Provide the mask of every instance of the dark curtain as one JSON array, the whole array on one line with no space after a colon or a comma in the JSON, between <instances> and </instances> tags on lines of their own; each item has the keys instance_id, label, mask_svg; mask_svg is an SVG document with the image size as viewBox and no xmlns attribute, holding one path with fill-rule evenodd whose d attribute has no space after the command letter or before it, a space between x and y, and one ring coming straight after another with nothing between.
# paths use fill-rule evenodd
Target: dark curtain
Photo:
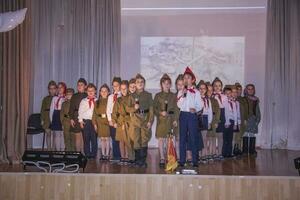
<instances>
[{"instance_id":1,"label":"dark curtain","mask_svg":"<svg viewBox=\"0 0 300 200\"><path fill-rule=\"evenodd\" d=\"M271 148L290 149L300 149L300 136L299 132L300 128L299 118L300 108L300 27L300 0L269 0L268 3L267 19L266 52L266 66L264 120L263 128L264 140Z\"/></svg>"},{"instance_id":2,"label":"dark curtain","mask_svg":"<svg viewBox=\"0 0 300 200\"><path fill-rule=\"evenodd\" d=\"M25 19L23 23L13 30L4 33L0 33L0 55L1 77L1 116L0 149L0 162L18 162L24 150L25 144L25 131L29 112L30 86L30 82L32 77L31 52L31 42L30 19L30 2L25 0L0 0L0 13L4 12L13 11L27 7L29 8Z\"/></svg>"}]
</instances>

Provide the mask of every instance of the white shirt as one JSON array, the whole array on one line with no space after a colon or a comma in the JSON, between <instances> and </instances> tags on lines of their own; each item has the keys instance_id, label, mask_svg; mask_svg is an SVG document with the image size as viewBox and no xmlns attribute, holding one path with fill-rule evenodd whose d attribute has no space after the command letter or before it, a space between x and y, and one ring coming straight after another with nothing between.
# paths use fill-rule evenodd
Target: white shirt
<instances>
[{"instance_id":1,"label":"white shirt","mask_svg":"<svg viewBox=\"0 0 300 200\"><path fill-rule=\"evenodd\" d=\"M119 92L112 94L111 93L108 97L107 104L107 108L106 112L108 120L109 121L113 120L112 119L111 115L112 115L114 103L115 103L114 100L114 96L116 93L117 97L117 98L121 97L121 93L119 90Z\"/></svg>"},{"instance_id":2,"label":"white shirt","mask_svg":"<svg viewBox=\"0 0 300 200\"><path fill-rule=\"evenodd\" d=\"M190 109L193 108L198 112L203 109L203 104L201 100L200 92L196 89L193 87L191 87L190 90L188 89L185 98L184 95L183 90L179 91L177 95L177 106L179 107L180 111L186 112L190 112Z\"/></svg>"},{"instance_id":3,"label":"white shirt","mask_svg":"<svg viewBox=\"0 0 300 200\"><path fill-rule=\"evenodd\" d=\"M87 97L83 99L82 99L79 105L78 114L78 121L81 122L85 119L87 120L91 120L92 119L94 107L96 103L97 99L98 98L94 98L94 103L89 103L89 101L90 101L88 97Z\"/></svg>"},{"instance_id":4,"label":"white shirt","mask_svg":"<svg viewBox=\"0 0 300 200\"><path fill-rule=\"evenodd\" d=\"M61 110L62 104L65 100L65 97L63 96L54 96L52 99L50 106L49 117L50 117L50 121L52 122L53 114L54 110Z\"/></svg>"},{"instance_id":5,"label":"white shirt","mask_svg":"<svg viewBox=\"0 0 300 200\"><path fill-rule=\"evenodd\" d=\"M210 99L206 97L201 97L201 99L203 106L203 115L207 115L208 117L208 124L211 124L213 117L212 107Z\"/></svg>"},{"instance_id":6,"label":"white shirt","mask_svg":"<svg viewBox=\"0 0 300 200\"><path fill-rule=\"evenodd\" d=\"M230 120L233 120L234 121L234 125L237 125L238 124L238 120L236 107L235 103L231 100L227 98L228 102L229 103L225 104L225 125L230 125Z\"/></svg>"},{"instance_id":7,"label":"white shirt","mask_svg":"<svg viewBox=\"0 0 300 200\"><path fill-rule=\"evenodd\" d=\"M235 100L233 100L234 103L236 108L237 114L237 122L240 126L241 122L241 118L240 109L240 105L239 101Z\"/></svg>"}]
</instances>

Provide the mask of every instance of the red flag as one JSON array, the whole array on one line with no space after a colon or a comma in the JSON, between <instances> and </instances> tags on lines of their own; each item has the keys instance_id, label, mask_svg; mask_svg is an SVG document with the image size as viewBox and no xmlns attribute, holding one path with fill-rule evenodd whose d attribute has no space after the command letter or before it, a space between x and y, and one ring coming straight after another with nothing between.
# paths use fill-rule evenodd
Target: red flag
<instances>
[{"instance_id":1,"label":"red flag","mask_svg":"<svg viewBox=\"0 0 300 200\"><path fill-rule=\"evenodd\" d=\"M167 162L166 169L164 170L169 171L174 171L177 167L178 166L176 152L172 138L173 137L169 137L168 141L167 156Z\"/></svg>"}]
</instances>

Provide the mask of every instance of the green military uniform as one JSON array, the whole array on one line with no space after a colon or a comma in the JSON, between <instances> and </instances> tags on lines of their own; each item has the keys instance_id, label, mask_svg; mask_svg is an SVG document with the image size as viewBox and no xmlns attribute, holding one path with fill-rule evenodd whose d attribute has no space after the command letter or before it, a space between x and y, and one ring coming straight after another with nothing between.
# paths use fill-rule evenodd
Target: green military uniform
<instances>
[{"instance_id":1,"label":"green military uniform","mask_svg":"<svg viewBox=\"0 0 300 200\"><path fill-rule=\"evenodd\" d=\"M114 105L112 116L112 120L114 124L117 123L116 136L116 140L125 142L127 149L129 160L134 160L133 141L130 139L129 128L131 121L130 113L126 112L126 106L128 105L129 99L129 95L127 96L123 96L118 98L117 102Z\"/></svg>"},{"instance_id":2,"label":"green military uniform","mask_svg":"<svg viewBox=\"0 0 300 200\"><path fill-rule=\"evenodd\" d=\"M92 121L94 125L97 125L97 131L98 137L110 137L110 132L109 123L107 117L106 111L107 105L107 98L100 98L99 101L98 99L94 108L93 114Z\"/></svg>"},{"instance_id":3,"label":"green military uniform","mask_svg":"<svg viewBox=\"0 0 300 200\"><path fill-rule=\"evenodd\" d=\"M241 145L242 138L245 132L246 126L246 121L248 117L248 109L247 102L246 98L240 96L236 98L239 103L240 110L240 114L241 124L239 126L239 132L235 134L235 138L234 139L235 143Z\"/></svg>"},{"instance_id":4,"label":"green military uniform","mask_svg":"<svg viewBox=\"0 0 300 200\"><path fill-rule=\"evenodd\" d=\"M125 131L125 124L129 122L130 120L130 115L125 110L125 106L124 101L129 98L127 98L123 96L121 97L119 97L114 105L112 115L112 120L113 124L117 124L116 135L116 140L119 141L127 142L128 138Z\"/></svg>"},{"instance_id":5,"label":"green military uniform","mask_svg":"<svg viewBox=\"0 0 300 200\"><path fill-rule=\"evenodd\" d=\"M45 130L49 129L50 125L50 115L49 117L50 108L52 100L52 96L48 95L49 96L44 97L44 99L43 99L40 113L41 115L41 120L42 126Z\"/></svg>"},{"instance_id":6,"label":"green military uniform","mask_svg":"<svg viewBox=\"0 0 300 200\"><path fill-rule=\"evenodd\" d=\"M154 114L155 114L157 118L156 137L159 138L164 138L168 137L168 136L171 132L172 134L173 124L174 121L178 122L179 114L179 110L177 106L177 95L171 92L167 93L163 92L158 92L155 96L153 104ZM165 117L160 115L160 113L164 111L168 113ZM167 111L166 109L167 106Z\"/></svg>"},{"instance_id":7,"label":"green military uniform","mask_svg":"<svg viewBox=\"0 0 300 200\"><path fill-rule=\"evenodd\" d=\"M257 134L258 132L258 125L260 122L261 118L261 114L259 104L259 100L253 100L247 97L245 97L246 101L246 104L248 108L247 122L246 129L245 131L250 133Z\"/></svg>"},{"instance_id":8,"label":"green military uniform","mask_svg":"<svg viewBox=\"0 0 300 200\"><path fill-rule=\"evenodd\" d=\"M70 129L71 125L70 122L70 118L68 113L69 113L70 104L70 100L68 100L64 102L63 101L60 114L60 118L63 128L64 137L65 149L68 151L75 151L75 139L73 134L71 134Z\"/></svg>"},{"instance_id":9,"label":"green military uniform","mask_svg":"<svg viewBox=\"0 0 300 200\"><path fill-rule=\"evenodd\" d=\"M211 105L212 107L213 117L211 125L211 129L209 131L208 129L207 137L216 137L217 135L216 130L216 126L214 126L220 122L220 114L221 114L218 102L215 98L210 97Z\"/></svg>"},{"instance_id":10,"label":"green military uniform","mask_svg":"<svg viewBox=\"0 0 300 200\"><path fill-rule=\"evenodd\" d=\"M148 142L150 141L152 133L150 128L149 130L147 127L147 123L151 123L152 124L154 118L153 107L153 101L151 93L150 93L146 91L139 92L141 93L136 92L130 95L128 100L128 104L126 107L126 112L130 113L131 117L130 136L131 140L133 140L134 145L134 149L148 148ZM135 110L134 106L136 102L137 99L139 103L139 110Z\"/></svg>"},{"instance_id":11,"label":"green military uniform","mask_svg":"<svg viewBox=\"0 0 300 200\"><path fill-rule=\"evenodd\" d=\"M72 97L70 101L69 115L70 119L75 121L75 125L73 128L71 125L70 130L71 132L76 133L81 132L81 128L79 123L78 120L78 111L80 103L82 99L87 97L87 94L85 93L75 93Z\"/></svg>"}]
</instances>

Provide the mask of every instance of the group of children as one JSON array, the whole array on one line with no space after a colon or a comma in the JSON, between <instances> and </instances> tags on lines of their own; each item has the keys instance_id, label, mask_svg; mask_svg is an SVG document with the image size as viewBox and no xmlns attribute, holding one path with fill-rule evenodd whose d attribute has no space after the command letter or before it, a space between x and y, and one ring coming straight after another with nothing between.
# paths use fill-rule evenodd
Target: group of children
<instances>
[{"instance_id":1,"label":"group of children","mask_svg":"<svg viewBox=\"0 0 300 200\"><path fill-rule=\"evenodd\" d=\"M102 85L97 93L97 88L93 83L87 84L86 79L80 78L77 83L77 93L71 88L67 88L65 83L61 82L57 84L53 81L49 82L48 89L49 95L43 99L41 111L41 120L47 136L47 150L65 151L82 151L87 158L95 159L98 153L101 161L108 160L122 164L130 164L146 168L148 145L152 135L151 127L156 116L156 128L155 135L158 140L159 153L160 159L159 166L164 167L167 161L166 157L167 142L169 137L175 138L175 144L180 167L190 163L196 168L199 163L205 163L235 156L239 156L243 153L255 154L255 135L258 131L258 125L260 121L259 99L255 95L255 88L253 84L248 84L242 97L242 87L239 83L224 86L221 80L217 78L211 83L201 80L197 85L194 73L187 67L184 73L178 76L175 82L177 93L171 92L172 80L166 73L162 76L160 82L161 90L153 99L151 94L145 90L145 78L140 74L129 81L114 76L112 83L112 92L107 84Z\"/></svg>"}]
</instances>

